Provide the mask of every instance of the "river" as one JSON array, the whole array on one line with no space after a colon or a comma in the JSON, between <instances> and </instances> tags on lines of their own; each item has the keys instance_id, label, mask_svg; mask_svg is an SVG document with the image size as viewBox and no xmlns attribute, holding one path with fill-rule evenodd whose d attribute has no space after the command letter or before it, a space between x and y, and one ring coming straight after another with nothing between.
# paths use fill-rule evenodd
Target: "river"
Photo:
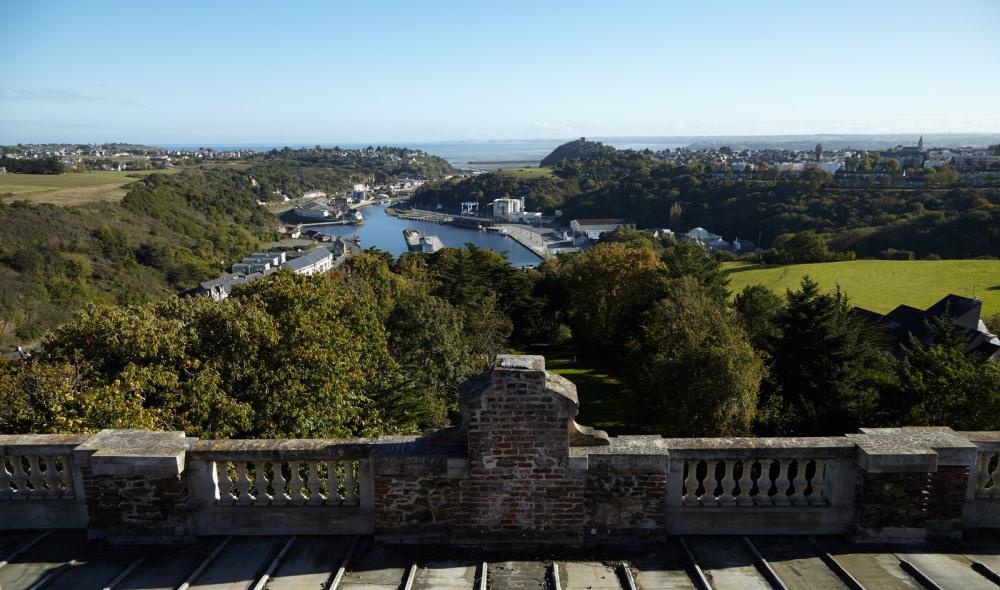
<instances>
[{"instance_id":1,"label":"river","mask_svg":"<svg viewBox=\"0 0 1000 590\"><path fill-rule=\"evenodd\" d=\"M446 247L461 247L468 243L504 254L511 264L518 267L529 266L536 266L541 262L539 257L509 237L502 236L495 232L487 232L447 225L401 219L386 214L385 210L387 206L379 204L360 209L366 221L362 226L323 226L315 228L321 233L348 238L355 235L359 235L362 248L376 247L397 257L408 251L401 231L408 228L416 229L426 235L437 235Z\"/></svg>"}]
</instances>

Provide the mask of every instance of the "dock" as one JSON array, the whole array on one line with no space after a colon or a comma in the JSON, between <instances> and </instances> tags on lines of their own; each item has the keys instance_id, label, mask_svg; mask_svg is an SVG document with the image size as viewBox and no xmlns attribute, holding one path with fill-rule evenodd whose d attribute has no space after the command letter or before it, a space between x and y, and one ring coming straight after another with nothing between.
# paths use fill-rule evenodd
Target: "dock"
<instances>
[{"instance_id":1,"label":"dock","mask_svg":"<svg viewBox=\"0 0 1000 590\"><path fill-rule=\"evenodd\" d=\"M543 260L555 257L555 255L546 244L543 236L517 225L507 224L499 225L501 231L527 249Z\"/></svg>"},{"instance_id":2,"label":"dock","mask_svg":"<svg viewBox=\"0 0 1000 590\"><path fill-rule=\"evenodd\" d=\"M440 239L434 235L424 235L416 229L409 228L402 231L409 252L424 252L433 253L443 248L444 246Z\"/></svg>"}]
</instances>

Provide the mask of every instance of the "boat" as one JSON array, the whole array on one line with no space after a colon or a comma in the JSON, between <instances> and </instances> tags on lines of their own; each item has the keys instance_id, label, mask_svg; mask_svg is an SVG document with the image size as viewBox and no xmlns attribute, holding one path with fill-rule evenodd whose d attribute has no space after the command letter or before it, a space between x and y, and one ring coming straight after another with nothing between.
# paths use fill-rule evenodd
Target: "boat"
<instances>
[{"instance_id":1,"label":"boat","mask_svg":"<svg viewBox=\"0 0 1000 590\"><path fill-rule=\"evenodd\" d=\"M509 236L509 234L508 230L504 228L500 228L498 231L500 235L505 237Z\"/></svg>"},{"instance_id":2,"label":"boat","mask_svg":"<svg viewBox=\"0 0 1000 590\"><path fill-rule=\"evenodd\" d=\"M359 225L364 223L364 218L361 212L359 211L355 211L354 214L355 223Z\"/></svg>"}]
</instances>

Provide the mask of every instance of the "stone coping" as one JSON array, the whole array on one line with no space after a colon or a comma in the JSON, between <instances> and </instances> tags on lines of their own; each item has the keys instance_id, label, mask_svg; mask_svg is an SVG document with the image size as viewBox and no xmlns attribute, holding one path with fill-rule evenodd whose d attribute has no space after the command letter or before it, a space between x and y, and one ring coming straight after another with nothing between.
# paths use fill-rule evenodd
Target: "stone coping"
<instances>
[{"instance_id":1,"label":"stone coping","mask_svg":"<svg viewBox=\"0 0 1000 590\"><path fill-rule=\"evenodd\" d=\"M464 454L464 449L456 449L457 445L437 444L427 437L398 435L371 438L315 439L249 439L199 440L189 449L188 456L195 460L230 460L235 459L248 460L335 460L360 459L376 456L411 456L416 457L424 455L454 456L458 453Z\"/></svg>"},{"instance_id":2,"label":"stone coping","mask_svg":"<svg viewBox=\"0 0 1000 590\"><path fill-rule=\"evenodd\" d=\"M73 457L82 464L88 465L95 475L127 475L138 474L168 477L176 476L183 472L185 454L196 440L179 431L102 430L73 449Z\"/></svg>"},{"instance_id":3,"label":"stone coping","mask_svg":"<svg viewBox=\"0 0 1000 590\"><path fill-rule=\"evenodd\" d=\"M87 440L91 436L86 434L24 434L20 435L0 435L0 455L20 454L34 455L67 455L75 448Z\"/></svg>"},{"instance_id":4,"label":"stone coping","mask_svg":"<svg viewBox=\"0 0 1000 590\"><path fill-rule=\"evenodd\" d=\"M863 428L859 434L851 434L846 437L858 443L858 467L869 473L905 472L935 472L938 465L971 465L976 459L978 448L975 443L949 428L943 427L902 427L900 428Z\"/></svg>"}]
</instances>

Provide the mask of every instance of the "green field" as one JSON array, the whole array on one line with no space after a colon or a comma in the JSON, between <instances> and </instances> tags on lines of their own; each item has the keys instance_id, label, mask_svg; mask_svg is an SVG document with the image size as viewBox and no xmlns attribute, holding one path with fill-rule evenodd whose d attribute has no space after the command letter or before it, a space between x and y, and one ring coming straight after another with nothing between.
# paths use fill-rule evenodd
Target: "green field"
<instances>
[{"instance_id":1,"label":"green field","mask_svg":"<svg viewBox=\"0 0 1000 590\"><path fill-rule=\"evenodd\" d=\"M11 173L0 175L0 201L22 200L37 203L49 203L59 205L76 205L88 202L101 201L119 201L125 194L124 186L153 171L96 171L94 172L68 173L59 175L16 174Z\"/></svg>"},{"instance_id":2,"label":"green field","mask_svg":"<svg viewBox=\"0 0 1000 590\"><path fill-rule=\"evenodd\" d=\"M839 284L854 305L883 313L903 304L925 309L948 294L967 296L974 294L983 301L983 316L1000 315L1000 260L891 261L887 260L855 260L857 261L777 266L737 262L724 263L723 268L730 280L730 290L735 293L752 284L762 284L782 294L788 288L796 288L806 273L825 290L833 289Z\"/></svg>"},{"instance_id":3,"label":"green field","mask_svg":"<svg viewBox=\"0 0 1000 590\"><path fill-rule=\"evenodd\" d=\"M515 168L497 169L496 174L503 176L512 176L521 179L527 179L552 176L553 172L552 168L523 167L521 168Z\"/></svg>"}]
</instances>

